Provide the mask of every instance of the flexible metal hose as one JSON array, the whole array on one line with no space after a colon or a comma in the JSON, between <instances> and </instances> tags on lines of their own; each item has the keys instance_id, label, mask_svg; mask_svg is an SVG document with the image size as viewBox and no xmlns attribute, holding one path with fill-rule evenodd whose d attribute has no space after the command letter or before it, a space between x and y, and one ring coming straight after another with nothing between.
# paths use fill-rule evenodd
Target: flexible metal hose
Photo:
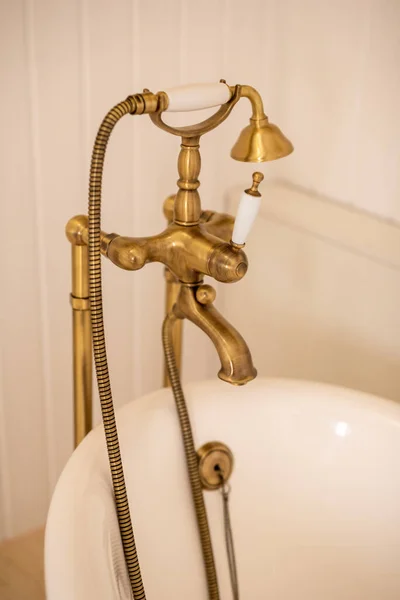
<instances>
[{"instance_id":1,"label":"flexible metal hose","mask_svg":"<svg viewBox=\"0 0 400 600\"><path fill-rule=\"evenodd\" d=\"M145 595L136 548L129 508L119 444L108 368L103 317L101 258L100 238L101 226L101 197L103 168L106 149L109 138L115 125L123 116L136 111L136 102L134 97L130 97L111 109L104 119L97 133L92 155L90 174L89 197L89 267L90 301L94 357L101 408L108 454L122 543L134 600L145 600Z\"/></svg>"},{"instance_id":2,"label":"flexible metal hose","mask_svg":"<svg viewBox=\"0 0 400 600\"><path fill-rule=\"evenodd\" d=\"M193 436L190 421L177 367L173 346L173 328L176 318L173 313L169 313L164 320L162 331L162 339L167 369L177 409L184 447L188 472L197 521L207 579L209 600L219 600L219 591L211 539L207 515L204 500L198 465L198 459L194 444Z\"/></svg>"}]
</instances>

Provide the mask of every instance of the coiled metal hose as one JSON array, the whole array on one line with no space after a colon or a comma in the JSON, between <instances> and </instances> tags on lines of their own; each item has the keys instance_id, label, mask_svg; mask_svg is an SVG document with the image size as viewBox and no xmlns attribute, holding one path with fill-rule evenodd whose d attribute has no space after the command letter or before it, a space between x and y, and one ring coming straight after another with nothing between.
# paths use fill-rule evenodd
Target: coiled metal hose
<instances>
[{"instance_id":1,"label":"coiled metal hose","mask_svg":"<svg viewBox=\"0 0 400 600\"><path fill-rule=\"evenodd\" d=\"M104 160L108 141L115 125L125 115L135 113L137 106L135 97L131 96L110 110L104 119L97 133L92 155L90 174L89 197L89 277L91 318L94 356L102 416L122 543L134 600L145 600L145 594L132 526L118 438L107 359L103 315L101 260L101 197ZM180 381L172 343L172 328L176 318L171 314L165 318L162 332L163 344L167 368L176 404L183 440L190 483L200 537L210 600L219 600L219 591L208 521L198 469L198 462L187 408Z\"/></svg>"},{"instance_id":2,"label":"coiled metal hose","mask_svg":"<svg viewBox=\"0 0 400 600\"><path fill-rule=\"evenodd\" d=\"M101 197L103 168L106 149L109 138L115 125L123 116L136 111L136 99L130 96L124 101L112 108L104 119L97 133L92 155L90 174L89 197L89 267L90 301L94 357L105 435L122 543L134 600L145 600L145 595L136 548L129 508L119 444L107 360L103 316L102 287L100 235L101 229Z\"/></svg>"},{"instance_id":3,"label":"coiled metal hose","mask_svg":"<svg viewBox=\"0 0 400 600\"><path fill-rule=\"evenodd\" d=\"M162 339L167 369L176 405L183 441L188 472L196 515L207 579L209 600L219 600L219 591L211 539L207 515L204 500L198 465L198 459L194 444L193 436L190 421L177 367L173 346L173 328L176 318L173 313L169 313L164 320L162 331Z\"/></svg>"}]
</instances>

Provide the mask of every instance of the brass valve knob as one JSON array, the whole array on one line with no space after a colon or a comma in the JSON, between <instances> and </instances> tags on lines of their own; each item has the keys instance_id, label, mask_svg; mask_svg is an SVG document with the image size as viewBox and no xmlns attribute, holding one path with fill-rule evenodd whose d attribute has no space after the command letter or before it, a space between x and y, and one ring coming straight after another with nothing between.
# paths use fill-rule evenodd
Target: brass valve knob
<instances>
[{"instance_id":1,"label":"brass valve knob","mask_svg":"<svg viewBox=\"0 0 400 600\"><path fill-rule=\"evenodd\" d=\"M246 194L258 197L262 196L258 189L259 184L263 181L264 177L264 175L260 172L254 172L252 176L253 181L252 184L251 188L245 190Z\"/></svg>"},{"instance_id":2,"label":"brass valve knob","mask_svg":"<svg viewBox=\"0 0 400 600\"><path fill-rule=\"evenodd\" d=\"M247 258L244 252L240 247L236 247L232 244L223 243L217 245L208 262L208 275L221 282L228 283L239 281L246 273L248 265Z\"/></svg>"},{"instance_id":3,"label":"brass valve knob","mask_svg":"<svg viewBox=\"0 0 400 600\"><path fill-rule=\"evenodd\" d=\"M197 288L196 293L196 299L200 304L204 305L208 305L213 303L216 297L216 290L210 285L206 284L202 284Z\"/></svg>"},{"instance_id":4,"label":"brass valve knob","mask_svg":"<svg viewBox=\"0 0 400 600\"><path fill-rule=\"evenodd\" d=\"M244 246L248 235L251 229L258 212L260 206L261 194L258 189L259 184L263 181L264 177L262 173L258 172L254 172L252 178L252 186L244 191L240 200L232 234L232 243L235 247L240 248Z\"/></svg>"}]
</instances>

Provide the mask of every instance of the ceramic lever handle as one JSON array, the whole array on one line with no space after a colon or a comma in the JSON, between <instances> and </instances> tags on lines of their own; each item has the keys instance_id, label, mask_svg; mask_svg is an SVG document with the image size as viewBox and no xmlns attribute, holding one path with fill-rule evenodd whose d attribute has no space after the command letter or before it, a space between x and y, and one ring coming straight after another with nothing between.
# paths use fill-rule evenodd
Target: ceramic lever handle
<instances>
[{"instance_id":1,"label":"ceramic lever handle","mask_svg":"<svg viewBox=\"0 0 400 600\"><path fill-rule=\"evenodd\" d=\"M235 221L232 236L232 243L239 245L244 245L258 213L261 201L261 195L258 190L258 186L264 178L263 174L256 171L253 175L253 184L251 188L244 191L241 196Z\"/></svg>"},{"instance_id":2,"label":"ceramic lever handle","mask_svg":"<svg viewBox=\"0 0 400 600\"><path fill-rule=\"evenodd\" d=\"M224 83L202 83L177 87L165 90L165 92L168 97L168 106L165 110L168 112L194 111L217 106L224 104L229 101L232 95L231 91L228 85Z\"/></svg>"}]
</instances>

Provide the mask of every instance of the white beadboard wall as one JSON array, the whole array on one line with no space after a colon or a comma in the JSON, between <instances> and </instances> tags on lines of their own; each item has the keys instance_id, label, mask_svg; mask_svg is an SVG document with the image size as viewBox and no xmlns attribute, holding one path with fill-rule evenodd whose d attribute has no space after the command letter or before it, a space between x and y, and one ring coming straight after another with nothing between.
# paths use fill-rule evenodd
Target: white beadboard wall
<instances>
[{"instance_id":1,"label":"white beadboard wall","mask_svg":"<svg viewBox=\"0 0 400 600\"><path fill-rule=\"evenodd\" d=\"M69 304L70 264L69 247L62 231L70 215L86 212L88 171L91 147L99 123L111 105L146 86L155 91L182 83L226 79L231 83L248 83L260 89L268 112L295 144L294 156L267 167L265 172L386 219L400 219L399 181L400 123L397 113L400 93L400 3L396 0L357 0L353 2L321 0L177 0L149 2L145 0L0 0L0 60L1 102L0 178L2 238L0 315L0 538L17 534L43 523L53 487L72 449L71 317ZM132 235L152 234L162 228L161 200L175 189L178 141L153 127L147 118L126 118L117 128L109 145L104 182L104 229ZM110 366L116 406L160 386L162 360L160 333L163 305L162 267L153 264L135 275L104 264L105 309ZM249 108L243 101L221 129L204 138L201 197L205 208L223 209L224 190L235 184L247 184L252 168L229 160L229 150L248 117ZM204 336L187 326L184 362L186 380L215 375L216 365L214 350ZM220 291L219 305L229 306L231 292Z\"/></svg>"},{"instance_id":2,"label":"white beadboard wall","mask_svg":"<svg viewBox=\"0 0 400 600\"><path fill-rule=\"evenodd\" d=\"M400 226L326 199L284 182L272 181L264 185L264 192L269 201L262 204L259 216L249 238L247 251L250 267L246 277L232 288L224 315L237 326L250 346L256 367L261 375L321 381L360 390L400 402L400 310ZM240 188L235 188L228 195L230 207L233 211Z\"/></svg>"}]
</instances>

